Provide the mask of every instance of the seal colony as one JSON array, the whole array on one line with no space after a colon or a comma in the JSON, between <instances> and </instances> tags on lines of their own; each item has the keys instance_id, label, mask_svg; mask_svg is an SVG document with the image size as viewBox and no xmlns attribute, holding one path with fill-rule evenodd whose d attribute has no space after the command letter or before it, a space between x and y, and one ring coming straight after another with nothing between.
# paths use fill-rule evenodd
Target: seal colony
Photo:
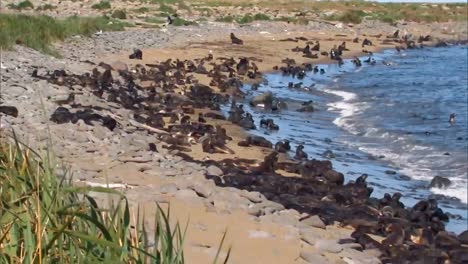
<instances>
[{"instance_id":1,"label":"seal colony","mask_svg":"<svg viewBox=\"0 0 468 264\"><path fill-rule=\"evenodd\" d=\"M386 263L463 263L467 258L467 245L466 232L457 237L445 230L445 224L450 217L439 208L435 200L421 201L409 209L399 201L401 193L388 194L380 198L369 198L373 190L367 183L368 175L362 175L353 182L345 183L345 175L333 169L333 164L327 160L310 160L302 145L293 146L287 139L275 143L259 136L245 135L236 143L233 127L271 130L280 129L273 119L256 120L242 107L247 94L240 89L246 83L253 83L252 89L262 81L262 57L242 56L220 56L209 53L194 59L175 59L161 60L143 49L136 49L124 55L135 65L125 69L107 61L99 64L95 69L83 74L76 74L60 70L32 71L31 78L69 87L72 92L62 100L55 100L56 107L49 120L58 124L83 122L93 126L102 126L111 132L122 125L124 119L139 129L146 131L155 138L155 142L147 142L147 150L158 152L165 148L185 159L205 165L215 164L223 170L223 176L213 175L206 176L220 186L259 192L269 199L309 216L318 216L327 226L337 222L342 226L353 228L352 238L339 242L343 244L358 243L361 250L377 249L380 253L380 259ZM291 42L299 48L290 47L289 52L292 57L298 54L301 59L287 57L281 58L283 62L268 68L296 78L292 85L280 89L304 89L299 81L309 74L325 73L314 62L321 58L333 59L333 63L342 64L342 58L355 56L355 52L368 54L371 62L372 53L350 47L355 40L336 40L333 49L326 48L324 41L301 36L285 42ZM268 111L280 111L288 106L270 94L251 100L250 104ZM243 148L249 149L260 149L264 154L260 161L231 157ZM91 95L101 102L105 102L109 107L101 107L79 104L83 91L92 91ZM225 37L226 41L232 43L233 48L249 46L249 39L239 34ZM402 37L393 35L380 41L405 47L415 37ZM374 36L364 36L364 41L357 39L357 45L368 48L378 42ZM301 111L315 112L314 102L303 102ZM119 116L112 113L112 108L123 108L128 110L129 116ZM18 116L18 109L1 106L2 113ZM203 158L194 158L192 149L198 145L204 153ZM220 110L224 105L231 106L226 116ZM225 158L218 160L210 158L216 153ZM371 235L378 235L385 238L380 241ZM288 154L292 150L296 152L292 159ZM353 64L367 63L354 60ZM156 139L163 143L155 145Z\"/></svg>"},{"instance_id":2,"label":"seal colony","mask_svg":"<svg viewBox=\"0 0 468 264\"><path fill-rule=\"evenodd\" d=\"M147 131L165 144L161 147L172 150L185 159L207 165L215 164L223 170L224 177L206 176L219 186L230 187L259 192L270 200L309 215L317 215L328 225L338 222L342 225L354 228L350 241L341 241L357 243L364 249L377 249L381 252L380 259L385 263L461 263L468 260L468 250L463 240L444 230L449 217L437 205L437 201L433 199L420 201L414 207L407 207L400 202L401 193L387 194L381 198L369 198L374 189L366 184L367 175L362 175L354 181L344 184L346 176L334 170L331 162L327 160L309 160L302 144L297 146L292 160L287 154L293 147L287 139L274 144L260 136L247 136L236 144L241 148L253 146L261 148L266 154L260 163L237 159L211 160L209 155L215 153L228 155L236 152L226 144L233 139L223 124L229 122L245 129L263 128L269 130L282 129L275 124L273 119L264 119L257 121L237 102L245 99L246 94L240 89L245 82L259 82L262 75L255 62L260 59L249 57L217 57L208 53L206 57L189 60L170 59L161 62L137 64L130 69L116 69L109 64L102 62L90 72L80 75L57 70L44 73L33 71L31 76L36 79L67 86L74 91L66 99L56 101L57 107L49 119L57 124L74 123L81 119L88 125L101 125L113 131L123 117L95 113L95 106L75 104L75 98L82 89L91 89L93 96L130 111L130 123ZM348 49L345 42L338 43L328 52L321 52L319 40L312 40L314 47L294 48L290 52L302 52L304 58L315 59L321 56L328 56L340 65ZM310 63L297 64L294 59L286 58L283 66L274 66L277 70L298 80L305 78L307 72L318 75L322 70ZM271 93L251 100L250 104L271 111L280 111L288 106L275 100ZM195 160L190 155L192 145L200 145L207 158L202 160ZM395 32L389 39L413 47L408 41L411 37L403 36L403 42ZM144 51L135 49L128 59L141 60L145 57ZM227 119L220 111L221 105L231 104ZM243 40L231 34L232 45L245 45ZM302 111L314 111L313 102L304 102ZM158 153L157 145L149 141L148 149ZM13 109L3 107L2 112L17 115ZM373 44L367 37L362 43L362 47ZM282 89L301 88L300 82ZM372 238L369 234L385 237L379 242ZM311 41L304 37L297 37L293 41ZM360 60L356 57L353 61L356 67L360 67ZM281 171L289 173L295 177L283 177ZM209 85L201 82L204 77Z\"/></svg>"}]
</instances>

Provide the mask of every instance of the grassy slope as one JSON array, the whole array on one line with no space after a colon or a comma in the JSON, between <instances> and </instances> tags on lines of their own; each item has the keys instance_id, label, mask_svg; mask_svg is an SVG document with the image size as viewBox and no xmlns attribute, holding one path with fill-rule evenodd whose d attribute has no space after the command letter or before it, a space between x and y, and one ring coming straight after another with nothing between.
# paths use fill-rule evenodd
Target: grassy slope
<instances>
[{"instance_id":1,"label":"grassy slope","mask_svg":"<svg viewBox=\"0 0 468 264\"><path fill-rule=\"evenodd\" d=\"M81 35L88 36L100 30L107 31L123 30L127 25L121 22L104 17L71 17L61 20L42 15L40 16L31 16L19 14L0 14L0 48L6 49L10 49L16 44L21 44L43 52L56 55L54 50L51 48L51 44L56 41L61 41L68 37L75 35Z\"/></svg>"}]
</instances>

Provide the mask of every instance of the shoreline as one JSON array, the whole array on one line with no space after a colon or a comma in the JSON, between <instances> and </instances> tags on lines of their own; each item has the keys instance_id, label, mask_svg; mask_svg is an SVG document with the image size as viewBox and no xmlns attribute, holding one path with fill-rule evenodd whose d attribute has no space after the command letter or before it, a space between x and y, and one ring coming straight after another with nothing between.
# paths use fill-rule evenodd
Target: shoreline
<instances>
[{"instance_id":1,"label":"shoreline","mask_svg":"<svg viewBox=\"0 0 468 264\"><path fill-rule=\"evenodd\" d=\"M157 186L161 186L165 185L161 182L166 182L166 184L171 184L171 180L166 179L155 181L155 179L148 177L147 173L154 169L154 164L150 163L153 164L149 169L140 165L135 168L140 173L135 173L131 175L124 175L125 169L123 169L127 166L119 165L115 166L105 173L112 177L108 178L113 182L122 182L131 186L135 185L141 187L136 187L136 189L140 188L140 190L136 192L131 190L125 190L129 194L133 201L147 201L150 197L144 197L144 193L140 192L146 192L146 194L151 196L150 193L154 193ZM252 212L249 214L245 214L246 211L253 210L246 206L244 208L244 200L240 200L239 204L242 204L242 206L235 206L228 203L217 197L223 202L219 205L216 198L212 198L212 203L215 203L210 205L204 202L204 199L200 199L200 193L204 193L202 189L195 187L190 187L185 181L189 180L186 178L177 176L177 186L178 186L176 191L171 190L171 191L166 193L165 197L166 200L163 199L162 201L166 201L176 198L175 201L178 199L183 201L192 200L196 202L196 206L201 213L199 214L203 214L204 210L213 210L213 206L217 212L229 211L236 212L236 210L242 211L244 216L249 216L245 218L249 218L253 215L256 219L259 216L254 216L260 212ZM237 146L237 142L242 139L246 136L246 132L234 125L231 125L226 122L221 122L222 126L225 127L228 132L228 136L234 137L235 139L228 143L227 146L234 150L240 156L237 158L242 158L248 160L255 160L255 163L260 164L266 154L264 149L254 148L250 148L244 149ZM193 158L200 160L197 165L199 167L205 167L199 164L204 164L208 165L211 164L204 159L208 156L213 162L211 166L214 164L218 163L222 160L226 161L227 154L211 155L206 154L202 151L201 147L198 143L197 145L190 147L192 148L188 155L193 155ZM158 58L158 61L164 61L166 57L177 58L179 55L181 58L193 60L195 57L188 57L186 53L182 52L176 55L174 50L166 51L166 54L162 53L162 51L155 51L147 50L143 49L143 56L156 57ZM262 209L265 215L260 215L264 218L270 217L269 221L273 221L275 228L278 228L278 225L283 226L280 228L284 228L284 224L282 223L285 219L289 219L291 215L283 216L281 212L288 210L284 208L278 210L278 209L272 210L280 213L270 215L270 214L264 212L268 209ZM215 190L224 189L229 190L232 188L220 187L214 187L212 186L217 179L225 180L229 178L227 174L223 171L221 173L215 169L213 169L216 173L213 172L207 173L210 177L206 182L211 182L209 185ZM142 162L137 159L148 159L146 153L140 158L135 158L135 153L139 153L138 149L146 148L146 142L141 142L137 144L136 150L130 148L127 152L131 154L123 153L127 155L126 159L128 164L128 160L135 160L135 162ZM131 66L134 63L124 58L128 55L128 50L124 49L121 54L117 56L109 54L107 57L104 57L104 61L111 62L116 60L120 60L127 65ZM288 209L291 211L297 211L291 213L296 222L302 223L312 213L306 213L301 211L300 207L296 209ZM161 161L158 163L162 165L161 160L167 160L174 159L172 154L175 151L164 150L160 141L157 145L157 149L162 153L164 153L162 157L157 157ZM203 48L205 49L194 47L190 48L190 44L185 47L189 47L190 53L191 56L199 56L199 58L206 56L209 53L205 52L211 48ZM335 230L337 224L332 221L325 219L326 225L325 229L326 231L323 235L322 240L323 237L336 240L336 236L331 238L329 232L333 232L330 230ZM96 126L92 129L88 126L80 123L78 127L79 129L83 129L86 131L93 131L90 135L98 135L102 138L102 131L99 132L101 135L95 133L100 129L95 129L100 126ZM296 251L303 247L315 252L317 250L317 246L312 250L310 245L305 246L303 242L304 238L303 234L301 239L299 238L300 243L295 243ZM278 62L273 60L261 66L262 64L258 63L259 69L264 69L271 68ZM219 42L209 47L226 48L232 47L224 41ZM88 137L93 143L93 141L97 144L102 144L97 142L106 142L106 138L109 136L109 132L104 132L104 141L101 139L96 140L90 137L88 132ZM106 103L99 100L90 100L89 102L95 105L101 105L107 108L109 104ZM129 115L129 112L123 111L118 113L121 115L123 119L118 121L129 126L125 121L124 117ZM83 177L84 181L89 181L95 179L98 173L93 173L88 176ZM349 237L351 232L347 229L339 231L341 238L348 236ZM141 136L141 139L144 141L148 139L156 140L155 134L150 133L146 137ZM276 232L272 230L268 230L267 235L263 233L255 233L254 237L255 236L266 236L272 238L268 236ZM241 50L237 51L227 50L226 53L228 57L233 51L233 54L239 54L237 53L245 54L245 50ZM185 214L186 210L190 211L191 209L186 208L182 209L184 207L181 205L178 206L180 212L175 214ZM277 181L280 183L287 183L283 180L275 176L274 178L265 178L265 180L272 180ZM265 197L260 199L262 203L268 201L272 203L271 201L276 199L270 199L273 197ZM104 163L108 162L113 163L114 161L111 155L108 159L104 159L99 163ZM144 133L139 129L131 129L129 133L138 133L136 134ZM328 255L332 255L331 252L325 250L327 253L319 253L323 256L324 255L333 259L334 258ZM224 216L222 212L220 217L223 219L217 221L224 221L230 217L225 215ZM241 238L239 237L237 242L247 239L252 233L248 233L247 238L244 236ZM157 169L156 172L150 173L148 175L158 175L163 172ZM197 77L201 83L209 81L207 77L204 81L198 74ZM182 167L189 166L184 162L181 167L178 171L184 171ZM145 59L141 62L154 63L154 62L151 58L148 61ZM66 125L68 129L72 129L76 126L70 124ZM304 183L298 179L298 182L294 182L293 184L303 185ZM82 98L85 96L81 96L78 98L84 102L89 98ZM52 110L56 107L52 105L48 105L46 106ZM300 254L300 252L294 252L291 254L284 254L289 256L296 254ZM101 57L93 60L97 63L101 61ZM234 203L240 198L237 197L244 197L242 196L235 196ZM252 164L244 164L247 168L252 167ZM276 238L274 239L279 239L282 235L275 234ZM78 166L87 166L83 163L79 165L79 163L74 165ZM126 136L127 132L124 132L122 138L123 140ZM217 53L215 48L215 58L219 56L216 56L222 52ZM196 189L195 194L193 190L190 194L190 192L185 190L188 190ZM299 42L299 46L304 46L304 42ZM257 198L249 197L250 201L254 200ZM203 234L200 236L206 236L206 232L200 232ZM285 173L285 176L292 176L294 175ZM203 216L199 216L206 221L208 221ZM245 37L244 37L246 42L250 39ZM195 173L188 173L194 177ZM320 62L316 60L311 62L313 63ZM249 190L248 194L249 193L253 193L253 190ZM254 52L255 56L259 56L259 54ZM223 166L219 166L218 170L223 168ZM295 186L286 186L289 188L293 188ZM169 174L168 177L174 177L173 175ZM274 47L270 47L270 49L278 47L275 45ZM196 116L198 110L197 110L193 116ZM110 140L103 144L109 144ZM178 158L177 158L178 162L183 162ZM172 168L164 168L166 171ZM296 239L297 235L291 235ZM230 241L236 244L236 241L232 240ZM336 253L334 257L336 257L340 255ZM205 177L202 172L201 178ZM316 227L313 231L318 232ZM212 123L217 125L218 121ZM340 40L335 40L332 42L337 42ZM292 46L293 47L297 44L293 43ZM116 173L120 175L116 178ZM342 249L340 254L345 251ZM298 59L300 65L300 58L296 58ZM285 246L285 245L278 247L281 248ZM353 252L354 255L359 253ZM265 48L262 44L261 48ZM88 146L87 152L90 150ZM262 225L266 225L262 221ZM238 36L243 37L243 34ZM197 172L197 177L200 176ZM242 178L238 178L240 179L235 180L242 180ZM212 196L205 194L208 197ZM195 239L200 239L199 236ZM260 189L259 191L261 194L262 192ZM210 209L203 209L205 208L212 208ZM251 221L246 219L244 221ZM318 229L323 230L322 227ZM155 153L150 155L156 155ZM155 159L154 157L149 159ZM173 174L176 172L170 172ZM204 184L208 184L203 181ZM221 184L222 187L225 184ZM289 199L292 197L286 197ZM268 205L272 207L272 204ZM219 233L219 230L215 231ZM171 195L166 195L169 193ZM204 227L200 229L207 228ZM184 188L189 187L188 189ZM78 140L82 140L81 138ZM201 254L200 252L197 254ZM219 175L212 175L217 174ZM283 177L286 178L290 177ZM52 70L54 69L50 68ZM55 124L54 127L55 130Z\"/></svg>"}]
</instances>

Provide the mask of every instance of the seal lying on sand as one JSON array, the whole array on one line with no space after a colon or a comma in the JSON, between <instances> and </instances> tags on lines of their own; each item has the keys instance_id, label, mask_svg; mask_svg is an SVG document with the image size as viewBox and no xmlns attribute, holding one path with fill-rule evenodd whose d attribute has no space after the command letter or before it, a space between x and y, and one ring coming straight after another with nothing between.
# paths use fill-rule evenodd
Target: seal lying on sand
<instances>
[{"instance_id":1,"label":"seal lying on sand","mask_svg":"<svg viewBox=\"0 0 468 264\"><path fill-rule=\"evenodd\" d=\"M230 36L232 44L241 45L245 44L244 43L243 40L240 39L233 34L235 33L231 33Z\"/></svg>"},{"instance_id":2,"label":"seal lying on sand","mask_svg":"<svg viewBox=\"0 0 468 264\"><path fill-rule=\"evenodd\" d=\"M19 116L18 115L18 109L16 107L12 106L0 106L0 113L1 113L15 117Z\"/></svg>"},{"instance_id":3,"label":"seal lying on sand","mask_svg":"<svg viewBox=\"0 0 468 264\"><path fill-rule=\"evenodd\" d=\"M140 49L134 49L133 53L130 56L129 54L129 59L135 59L142 60L143 53L142 52Z\"/></svg>"}]
</instances>

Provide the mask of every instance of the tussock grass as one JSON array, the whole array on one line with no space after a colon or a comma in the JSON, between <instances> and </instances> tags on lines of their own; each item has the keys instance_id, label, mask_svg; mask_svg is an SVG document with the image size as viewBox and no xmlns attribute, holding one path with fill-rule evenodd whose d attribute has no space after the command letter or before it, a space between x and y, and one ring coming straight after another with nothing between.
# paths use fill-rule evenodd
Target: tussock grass
<instances>
[{"instance_id":1,"label":"tussock grass","mask_svg":"<svg viewBox=\"0 0 468 264\"><path fill-rule=\"evenodd\" d=\"M65 180L67 175L56 175L51 161L41 159L36 153L17 142L12 145L0 144L0 151L0 263L149 263L184 264L183 245L185 233L177 222L174 228L169 224L170 214L158 208L150 235L144 224L145 218L138 210L132 222L128 202L124 196L117 191L105 188L77 187L72 184L71 180ZM118 198L107 207L100 206L94 197L96 194L111 195ZM92 197L89 192L95 193Z\"/></svg>"},{"instance_id":2,"label":"tussock grass","mask_svg":"<svg viewBox=\"0 0 468 264\"><path fill-rule=\"evenodd\" d=\"M125 10L116 10L112 13L111 17L114 18L121 19L125 19L127 18Z\"/></svg>"},{"instance_id":3,"label":"tussock grass","mask_svg":"<svg viewBox=\"0 0 468 264\"><path fill-rule=\"evenodd\" d=\"M159 11L167 13L171 13L172 14L176 13L176 10L172 7L168 5L162 4L161 4L159 8Z\"/></svg>"},{"instance_id":4,"label":"tussock grass","mask_svg":"<svg viewBox=\"0 0 468 264\"><path fill-rule=\"evenodd\" d=\"M141 7L139 8L131 10L136 13L145 13L150 11L149 8L145 7Z\"/></svg>"},{"instance_id":5,"label":"tussock grass","mask_svg":"<svg viewBox=\"0 0 468 264\"><path fill-rule=\"evenodd\" d=\"M351 23L358 24L362 22L364 16L365 18L366 14L366 13L360 10L349 10L344 13L345 14L337 15L333 15L325 18L329 20L333 20L340 21L346 23Z\"/></svg>"},{"instance_id":6,"label":"tussock grass","mask_svg":"<svg viewBox=\"0 0 468 264\"><path fill-rule=\"evenodd\" d=\"M110 9L111 7L111 5L109 1L100 1L100 2L91 6L91 8L99 10Z\"/></svg>"},{"instance_id":7,"label":"tussock grass","mask_svg":"<svg viewBox=\"0 0 468 264\"><path fill-rule=\"evenodd\" d=\"M215 20L217 22L231 23L234 22L235 18L236 17L230 16L222 16L224 17L220 17Z\"/></svg>"},{"instance_id":8,"label":"tussock grass","mask_svg":"<svg viewBox=\"0 0 468 264\"><path fill-rule=\"evenodd\" d=\"M183 229L178 222L171 226L170 209L164 211L156 204L157 210L153 218L146 218L145 213L136 208L136 212L131 213L128 201L119 191L101 187L83 187L75 186L66 171L61 174L57 174L54 163L49 159L43 159L36 153L15 139L11 145L0 141L0 263L136 263L185 264L183 245L188 224ZM97 201L97 196L111 198L108 207ZM226 236L225 231L213 263L218 263L218 258ZM230 253L229 249L223 263L227 263ZM147 225L146 220L153 220L151 226Z\"/></svg>"},{"instance_id":9,"label":"tussock grass","mask_svg":"<svg viewBox=\"0 0 468 264\"><path fill-rule=\"evenodd\" d=\"M56 41L61 41L68 37L75 35L81 35L88 36L100 30L107 31L115 31L124 30L124 27L130 25L104 17L70 17L62 20L43 15L37 16L31 16L19 14L0 14L0 47L6 49L10 49L16 44L24 45L40 51L55 55L58 55L50 45Z\"/></svg>"},{"instance_id":10,"label":"tussock grass","mask_svg":"<svg viewBox=\"0 0 468 264\"><path fill-rule=\"evenodd\" d=\"M166 23L166 19L165 19L158 17L148 17L144 19L145 22L157 24L162 24Z\"/></svg>"},{"instance_id":11,"label":"tussock grass","mask_svg":"<svg viewBox=\"0 0 468 264\"><path fill-rule=\"evenodd\" d=\"M58 7L50 4L46 4L41 6L40 6L35 9L38 11L40 11L53 10L57 8Z\"/></svg>"},{"instance_id":12,"label":"tussock grass","mask_svg":"<svg viewBox=\"0 0 468 264\"><path fill-rule=\"evenodd\" d=\"M33 3L28 0L26 0L14 5L13 3L6 5L11 9L19 10L28 9L33 9L34 7Z\"/></svg>"},{"instance_id":13,"label":"tussock grass","mask_svg":"<svg viewBox=\"0 0 468 264\"><path fill-rule=\"evenodd\" d=\"M215 21L220 22L231 23L235 21L240 24L243 24L252 23L252 22L261 20L266 21L271 20L271 18L267 15L260 13L258 13L254 15L250 14L247 14L243 16L238 17L230 16L225 16L217 18Z\"/></svg>"},{"instance_id":14,"label":"tussock grass","mask_svg":"<svg viewBox=\"0 0 468 264\"><path fill-rule=\"evenodd\" d=\"M171 25L176 26L185 26L198 25L195 21L191 21L187 20L184 19L179 17L175 17L174 19L173 17L173 24Z\"/></svg>"}]
</instances>

